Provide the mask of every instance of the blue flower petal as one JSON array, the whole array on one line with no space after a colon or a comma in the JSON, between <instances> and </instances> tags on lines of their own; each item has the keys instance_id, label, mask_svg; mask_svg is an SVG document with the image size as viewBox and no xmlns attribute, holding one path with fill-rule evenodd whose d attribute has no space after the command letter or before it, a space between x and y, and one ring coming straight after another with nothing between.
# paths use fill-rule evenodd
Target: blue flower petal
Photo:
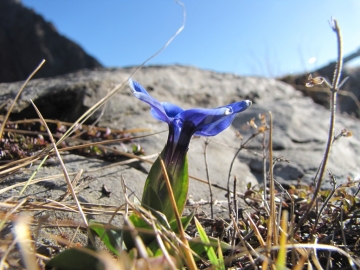
<instances>
[{"instance_id":1,"label":"blue flower petal","mask_svg":"<svg viewBox=\"0 0 360 270\"><path fill-rule=\"evenodd\" d=\"M236 115L238 113L245 110L251 105L251 101L246 100L239 102L230 104L226 106L220 107L213 109L192 109L184 111L176 117L180 119L184 122L191 122L195 127L194 131L196 135L205 136L214 136L221 132L230 126Z\"/></svg>"},{"instance_id":2,"label":"blue flower petal","mask_svg":"<svg viewBox=\"0 0 360 270\"><path fill-rule=\"evenodd\" d=\"M173 118L179 114L184 111L183 109L178 106L171 103L165 102L161 102L161 103L163 107L166 112L167 116L172 119Z\"/></svg>"},{"instance_id":3,"label":"blue flower petal","mask_svg":"<svg viewBox=\"0 0 360 270\"><path fill-rule=\"evenodd\" d=\"M154 98L150 96L146 90L138 83L137 82L132 80L133 79L129 79L129 86L130 86L135 97L148 104L152 107L151 112L154 118L161 121L166 122L170 125L171 121L166 112L162 104Z\"/></svg>"},{"instance_id":4,"label":"blue flower petal","mask_svg":"<svg viewBox=\"0 0 360 270\"><path fill-rule=\"evenodd\" d=\"M150 96L148 92L138 83L129 79L129 84L135 97L147 103L151 106L151 115L158 120L166 122L174 129L174 141L177 142L182 132L184 125L186 128L186 132L189 138L189 140L194 133L201 136L214 136L221 132L230 126L236 115L238 113L247 109L251 105L251 101L247 100L212 109L195 109L185 110L173 104L165 102L160 103L159 101Z\"/></svg>"}]
</instances>

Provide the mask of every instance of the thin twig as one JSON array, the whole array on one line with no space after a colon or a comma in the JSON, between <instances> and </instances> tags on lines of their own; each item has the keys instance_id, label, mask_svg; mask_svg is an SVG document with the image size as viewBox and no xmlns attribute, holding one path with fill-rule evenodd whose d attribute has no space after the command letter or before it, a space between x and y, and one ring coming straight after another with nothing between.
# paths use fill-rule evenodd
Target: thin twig
<instances>
[{"instance_id":1,"label":"thin twig","mask_svg":"<svg viewBox=\"0 0 360 270\"><path fill-rule=\"evenodd\" d=\"M160 249L161 249L162 252L169 265L171 269L175 270L177 269L167 250L163 241L159 233L158 227L157 229L154 219L151 223L154 233L155 233L155 237Z\"/></svg>"},{"instance_id":2,"label":"thin twig","mask_svg":"<svg viewBox=\"0 0 360 270\"><path fill-rule=\"evenodd\" d=\"M248 242L245 242L245 240L243 236L241 234L240 230L237 225L232 215L232 221L234 225L234 230L238 236L240 240L240 243L236 246L238 246L242 245L245 250L247 250L247 251L251 265L253 266L253 269L256 269L256 267L252 254L256 254L256 256L258 256L257 252L254 249ZM230 257L225 260L226 261L230 261L225 265L229 265L232 261L233 252ZM233 247L232 251L236 251L235 247L234 249Z\"/></svg>"},{"instance_id":3,"label":"thin twig","mask_svg":"<svg viewBox=\"0 0 360 270\"><path fill-rule=\"evenodd\" d=\"M308 206L305 212L299 221L294 231L295 232L300 228L305 221L309 213L317 198L321 185L326 167L330 152L333 140L334 135L335 123L335 117L337 97L338 86L340 79L342 67L342 40L341 33L340 29L336 20L332 20L332 30L336 33L337 39L338 51L338 55L337 66L334 75L331 91L331 96L330 103L331 101L330 116L330 121L327 141L323 159L321 165L319 172L318 178L316 182L316 186L313 197Z\"/></svg>"},{"instance_id":4,"label":"thin twig","mask_svg":"<svg viewBox=\"0 0 360 270\"><path fill-rule=\"evenodd\" d=\"M326 266L326 270L330 269L328 268L331 267L332 267L332 260L331 256L332 252L330 251L328 251L327 262ZM333 230L332 237L331 241L334 242L335 237L335 233L336 231L334 228Z\"/></svg>"},{"instance_id":5,"label":"thin twig","mask_svg":"<svg viewBox=\"0 0 360 270\"><path fill-rule=\"evenodd\" d=\"M236 223L238 222L238 208L237 191L237 179L235 175L234 177L233 186L234 202L235 219Z\"/></svg>"},{"instance_id":6,"label":"thin twig","mask_svg":"<svg viewBox=\"0 0 360 270\"><path fill-rule=\"evenodd\" d=\"M210 198L211 217L213 220L213 197L212 186L210 181L208 165L207 158L207 147L209 143L209 139L207 137L205 141L204 154L204 158L206 174L207 179L209 188Z\"/></svg>"},{"instance_id":7,"label":"thin twig","mask_svg":"<svg viewBox=\"0 0 360 270\"><path fill-rule=\"evenodd\" d=\"M270 193L270 213L269 220L267 228L267 239L266 243L267 249L267 257L270 258L270 249L272 245L272 243L277 246L278 242L276 230L276 218L275 207L276 209L275 200L275 187L273 173L273 168L272 164L269 167L269 171ZM269 112L270 119L269 138L269 143L268 141L269 149L269 161L272 163L273 161L272 141L273 129L273 123L272 114L273 113ZM264 260L263 265L263 269L267 269L267 266L268 262Z\"/></svg>"},{"instance_id":8,"label":"thin twig","mask_svg":"<svg viewBox=\"0 0 360 270\"><path fill-rule=\"evenodd\" d=\"M333 187L330 193L322 205L316 217L314 224L314 229L316 228L320 217L321 217L321 215L326 206L334 194L337 189L338 188L342 186L340 185L336 187L335 183L332 185Z\"/></svg>"},{"instance_id":9,"label":"thin twig","mask_svg":"<svg viewBox=\"0 0 360 270\"><path fill-rule=\"evenodd\" d=\"M346 238L344 230L344 222L343 218L344 214L343 212L344 212L342 205L341 204L340 211L340 229L343 240L343 245L345 250L350 253L350 251L348 247L347 246Z\"/></svg>"},{"instance_id":10,"label":"thin twig","mask_svg":"<svg viewBox=\"0 0 360 270\"><path fill-rule=\"evenodd\" d=\"M231 204L230 187L230 180L233 167L235 161L237 157L241 150L245 148L248 143L259 134L261 134L258 132L254 132L243 144L243 141L241 141L240 146L237 150L230 164L230 166L228 174L227 184L228 200L229 213L231 213Z\"/></svg>"},{"instance_id":11,"label":"thin twig","mask_svg":"<svg viewBox=\"0 0 360 270\"><path fill-rule=\"evenodd\" d=\"M263 192L264 196L263 195L264 201L264 205L267 212L270 213L270 209L269 205L267 201L267 184L268 180L267 173L266 165L267 161L266 148L266 135L264 132L262 140L263 156L262 154L263 167L263 178L264 182L263 186L264 186ZM269 160L269 166L272 166L270 165L273 161L270 159Z\"/></svg>"},{"instance_id":12,"label":"thin twig","mask_svg":"<svg viewBox=\"0 0 360 270\"><path fill-rule=\"evenodd\" d=\"M234 198L233 203L233 207L235 215L235 219L234 216L234 215L230 213L230 217L236 229L237 225L238 219L238 210L237 191L236 192L237 181L236 176L234 176L233 189ZM234 245L235 247L236 237L236 230L234 229L232 234L231 245L233 247L231 251L231 255L229 256L233 256L235 252Z\"/></svg>"}]
</instances>

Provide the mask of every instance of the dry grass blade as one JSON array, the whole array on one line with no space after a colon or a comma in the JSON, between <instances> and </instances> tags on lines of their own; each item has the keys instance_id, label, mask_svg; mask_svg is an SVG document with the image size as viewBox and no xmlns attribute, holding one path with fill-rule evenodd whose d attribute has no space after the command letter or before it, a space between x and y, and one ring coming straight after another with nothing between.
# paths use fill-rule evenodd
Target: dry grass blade
<instances>
[{"instance_id":1,"label":"dry grass blade","mask_svg":"<svg viewBox=\"0 0 360 270\"><path fill-rule=\"evenodd\" d=\"M295 245L286 245L287 250L288 249L295 248L304 248L316 250L325 250L330 251L337 252L346 257L349 261L351 268L355 270L360 268L360 261L357 260L351 257L352 256L345 251L338 247L329 245L319 244L297 244ZM274 246L273 245L272 250L276 250L280 248L278 246Z\"/></svg>"},{"instance_id":2,"label":"dry grass blade","mask_svg":"<svg viewBox=\"0 0 360 270\"><path fill-rule=\"evenodd\" d=\"M20 211L37 211L52 210L79 213L76 203L66 202L68 203L55 201L54 200L46 199L45 201L33 202L25 201L27 202L22 203ZM124 215L123 205L119 206L111 205L104 205L98 204L82 203L81 205L84 213L94 215ZM5 202L0 202L0 207L7 209L13 209L20 203L17 201L13 201L9 200Z\"/></svg>"},{"instance_id":3,"label":"dry grass blade","mask_svg":"<svg viewBox=\"0 0 360 270\"><path fill-rule=\"evenodd\" d=\"M26 85L29 81L36 73L42 66L45 62L44 58L39 65L36 68L30 75L26 80L17 94L10 107L4 118L4 120L0 128L0 140L2 139L2 135L4 131L6 124L7 121L10 115L15 104L20 96Z\"/></svg>"},{"instance_id":4,"label":"dry grass blade","mask_svg":"<svg viewBox=\"0 0 360 270\"><path fill-rule=\"evenodd\" d=\"M132 129L122 130L111 128L111 131L120 134L142 132L149 131L152 129L146 128L138 128ZM40 119L26 119L14 121L11 121L11 123L16 124L27 124L38 123L42 123ZM62 126L63 125L69 127L73 125L73 123L69 122L62 121L50 119L45 119L46 122L49 123L57 124ZM85 131L89 131L95 127L92 125L87 125L83 124L85 125L81 125L81 129L84 129ZM109 128L105 127L102 127L96 126L96 130L105 132Z\"/></svg>"},{"instance_id":5,"label":"dry grass blade","mask_svg":"<svg viewBox=\"0 0 360 270\"><path fill-rule=\"evenodd\" d=\"M105 166L94 169L88 170L84 170L85 173L92 173L112 167L117 166L131 164L131 163L139 161L139 157L127 160L118 162ZM44 177L32 180L30 184L34 184L45 181L52 181L58 178L63 177L63 174L57 174L52 176ZM21 183L13 184L13 185L5 187L4 188L0 190L0 194L4 193L12 189L26 185L27 182L23 182ZM150 155L143 157L142 156L142 160L147 160L158 156L158 154L152 154L154 155ZM76 172L71 172L73 173L68 173L69 176L75 175L78 173ZM149 161L147 161L151 163L153 162Z\"/></svg>"},{"instance_id":6,"label":"dry grass blade","mask_svg":"<svg viewBox=\"0 0 360 270\"><path fill-rule=\"evenodd\" d=\"M145 162L152 163L150 160L149 162L145 156L145 158L140 156L122 151L116 150L112 148L102 145L107 144L118 142L122 142L130 140L138 139L154 135L159 134L166 131L157 132L140 136L135 136L127 138L116 139L112 140L104 140L106 141L88 143L88 141L77 139L72 140L83 144L81 145L61 148L57 150L60 152L67 151L98 145L100 149L112 151L114 153L125 156L131 158L135 158L138 160ZM11 173L15 171L31 164L39 159L44 158L51 151L51 147L52 146L48 147L44 149L40 152L33 156L28 157L13 161L2 166L0 166L0 175L3 175Z\"/></svg>"},{"instance_id":7,"label":"dry grass blade","mask_svg":"<svg viewBox=\"0 0 360 270\"><path fill-rule=\"evenodd\" d=\"M273 173L273 167L272 163L273 159L272 144L272 135L273 129L272 122L273 122L272 118L272 114L273 113L269 112L270 118L269 141L269 158L270 162L269 171L270 195L270 213L269 220L267 228L267 237L266 246L268 251L267 253L267 257L270 258L270 251L272 244L278 244L276 225L276 214L275 207L276 209L275 200L275 189ZM263 269L267 269L268 262L266 259L263 263ZM272 265L273 269L274 265Z\"/></svg>"},{"instance_id":8,"label":"dry grass blade","mask_svg":"<svg viewBox=\"0 0 360 270\"><path fill-rule=\"evenodd\" d=\"M177 269L166 248L158 230L154 221L152 221L151 224L155 233L155 236L158 244L162 252L165 257L165 258L171 269L175 270L176 269Z\"/></svg>"},{"instance_id":9,"label":"dry grass blade","mask_svg":"<svg viewBox=\"0 0 360 270\"><path fill-rule=\"evenodd\" d=\"M59 144L69 136L75 130L77 126L83 124L90 116L107 102L113 96L121 89L125 86L128 80L126 80L126 81L114 87L105 97L101 99L83 114L67 131L59 140L56 144ZM182 24L180 27L172 37L167 41L163 47L162 47L155 53L147 59L138 67L132 72L128 78L129 79L141 68L149 61L155 57L163 51L183 30L185 26L186 17L186 13L184 4L179 1L175 2L182 6L183 12L183 19Z\"/></svg>"},{"instance_id":10,"label":"dry grass blade","mask_svg":"<svg viewBox=\"0 0 360 270\"><path fill-rule=\"evenodd\" d=\"M278 257L276 263L277 269L283 270L281 269L286 269L285 264L286 266L286 256L287 248L286 250L287 236L287 225L288 217L288 213L285 209L285 211L283 211L281 225L280 245L280 249L278 255Z\"/></svg>"},{"instance_id":11,"label":"dry grass blade","mask_svg":"<svg viewBox=\"0 0 360 270\"><path fill-rule=\"evenodd\" d=\"M254 269L256 269L255 261L254 260L252 254L256 254L256 252L251 245L246 242L245 242L244 238L241 234L241 233L233 216L232 217L231 215L234 226L235 231L238 236L240 240L240 243L237 245L240 246L241 245L247 252L250 262ZM231 263L233 259L234 256L230 256L225 259L225 265L227 265ZM234 249L235 251L235 248Z\"/></svg>"},{"instance_id":12,"label":"dry grass blade","mask_svg":"<svg viewBox=\"0 0 360 270\"><path fill-rule=\"evenodd\" d=\"M230 182L232 170L236 159L241 150L245 148L250 141L258 135L261 133L259 132L255 132L257 133L253 133L245 142L241 141L240 146L237 150L230 164L229 173L228 171L227 185L228 199L229 213L231 213L231 206L230 187Z\"/></svg>"},{"instance_id":13,"label":"dry grass blade","mask_svg":"<svg viewBox=\"0 0 360 270\"><path fill-rule=\"evenodd\" d=\"M129 229L136 247L138 252L140 253L141 258L145 258L144 259L148 258L148 256L146 248L142 240L138 234L139 233L137 232L142 230L138 230L133 224L130 219L128 219L125 215L124 220L124 224L126 224L128 228Z\"/></svg>"},{"instance_id":14,"label":"dry grass blade","mask_svg":"<svg viewBox=\"0 0 360 270\"><path fill-rule=\"evenodd\" d=\"M46 161L48 157L49 156L45 156L34 172L32 174L29 179L28 179L26 183L19 193L20 197L21 196L27 187L31 182L33 178L34 178L38 171Z\"/></svg>"},{"instance_id":15,"label":"dry grass blade","mask_svg":"<svg viewBox=\"0 0 360 270\"><path fill-rule=\"evenodd\" d=\"M308 259L312 251L311 250L307 250L306 254L304 254L302 255L293 269L294 270L300 270L304 269L304 265L307 260L308 262ZM311 265L310 263L309 265Z\"/></svg>"},{"instance_id":16,"label":"dry grass blade","mask_svg":"<svg viewBox=\"0 0 360 270\"><path fill-rule=\"evenodd\" d=\"M0 261L0 270L5 270L9 269L9 267L6 263L6 260L8 256L13 250L13 249L17 243L16 239L14 240L13 240L11 244L7 247L7 249L3 255L3 256Z\"/></svg>"},{"instance_id":17,"label":"dry grass blade","mask_svg":"<svg viewBox=\"0 0 360 270\"><path fill-rule=\"evenodd\" d=\"M185 247L184 250L185 256L187 260L187 265L190 270L196 270L197 268L187 240L186 237L182 224L175 200L175 199L171 186L168 174L167 173L165 165L160 155L159 157L161 166L168 192L169 192L170 200L172 205L173 211L174 209L176 221L179 229L180 238Z\"/></svg>"},{"instance_id":18,"label":"dry grass blade","mask_svg":"<svg viewBox=\"0 0 360 270\"><path fill-rule=\"evenodd\" d=\"M6 213L6 214L2 219L0 223L0 231L1 231L3 227L8 220L10 216L18 210L26 201L26 199L21 200L23 201L17 203L11 210Z\"/></svg>"},{"instance_id":19,"label":"dry grass blade","mask_svg":"<svg viewBox=\"0 0 360 270\"><path fill-rule=\"evenodd\" d=\"M77 206L81 216L87 227L88 225L88 223L86 218L84 214L80 204L75 193L73 186L72 186L70 178L64 163L63 162L60 154L58 150L55 142L52 136L52 134L47 125L47 124L42 116L40 112L37 108L35 104L31 101L31 102L35 109L39 117L43 122L43 124L45 127L49 135L49 137L51 141L60 163L61 164L68 187L70 190L73 198Z\"/></svg>"},{"instance_id":20,"label":"dry grass blade","mask_svg":"<svg viewBox=\"0 0 360 270\"><path fill-rule=\"evenodd\" d=\"M19 217L15 224L15 233L21 252L22 257L27 270L39 270L38 266L34 252L32 252L30 247L31 239L29 227L26 225L29 224L28 218L23 217Z\"/></svg>"},{"instance_id":21,"label":"dry grass blade","mask_svg":"<svg viewBox=\"0 0 360 270\"><path fill-rule=\"evenodd\" d=\"M254 230L256 236L259 242L261 247L266 247L266 243L262 237L261 234L258 229L255 223L251 217L246 211L245 214L248 218L250 225L251 229Z\"/></svg>"}]
</instances>

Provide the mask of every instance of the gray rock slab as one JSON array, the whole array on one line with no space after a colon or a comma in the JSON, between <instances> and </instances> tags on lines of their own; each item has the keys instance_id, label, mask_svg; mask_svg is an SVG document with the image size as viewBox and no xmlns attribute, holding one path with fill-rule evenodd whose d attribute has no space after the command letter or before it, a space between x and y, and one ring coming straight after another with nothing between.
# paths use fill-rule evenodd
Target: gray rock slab
<instances>
[{"instance_id":1,"label":"gray rock slab","mask_svg":"<svg viewBox=\"0 0 360 270\"><path fill-rule=\"evenodd\" d=\"M329 124L329 118L330 112L321 106L313 103L310 98L300 97L294 97L290 99L276 100L264 103L260 102L252 106L251 110L245 111L241 117L235 119L233 126L240 128L245 124L245 119L255 118L261 113L265 113L271 111L273 115L273 148L274 157L282 157L291 162L275 166L274 174L282 180L287 181L300 179L308 183L312 183L317 170L322 160L326 142ZM341 138L333 144L327 169L335 175L339 182L344 182L348 176L355 178L359 178L360 169L358 153L359 149L359 120L349 117L337 114L336 117L335 134L339 134L341 130L345 128L353 132L354 136L346 138ZM257 165L262 162L261 158L248 152L242 152L240 158L258 173L258 166L254 166L254 161ZM260 141L257 138L252 145L259 150ZM251 131L245 131L244 135L250 136ZM325 178L329 179L326 173Z\"/></svg>"},{"instance_id":2,"label":"gray rock slab","mask_svg":"<svg viewBox=\"0 0 360 270\"><path fill-rule=\"evenodd\" d=\"M240 131L246 139L253 131L245 124L252 118L257 118L260 113L272 112L274 120L274 157L280 156L290 161L290 163L279 162L274 171L277 179L284 181L302 180L310 184L321 161L327 136L329 112L285 83L271 79L246 77L229 74L225 74L183 66L153 66L143 68L132 77L142 84L156 99L174 103L186 109L194 107L215 107L245 99L251 99L254 103L252 107L238 116L231 127L220 135L210 139L208 150L208 161L211 181L222 186L226 186L230 163L241 141L235 135L235 130ZM46 118L74 121L85 111L108 93L114 86L124 82L135 68L103 69L96 71L85 70L59 77L33 80L27 85L14 110L13 119L24 117L29 118L36 116L29 102L32 98ZM149 155L159 153L165 144L167 136L167 125L152 118L149 112L149 106L133 97L128 87L126 86L109 100L98 125L117 129L148 128L155 132L166 130L163 133L137 140ZM139 196L150 165L143 163L136 166L120 166L116 168L106 169L92 176L97 179L87 192L91 190L95 197L82 195L87 200L121 205L120 184L122 174ZM346 128L354 132L354 137L342 138L334 145L328 167L341 182L346 180L346 176L359 177L359 165L360 139L359 120L337 114L336 131ZM261 138L259 137L250 144L250 149L242 151L234 163L233 174L237 176L239 191L245 191L247 182L256 183L262 180L262 157L253 153L262 154ZM206 180L204 157L204 138L194 138L190 144L189 155L189 169L191 175ZM189 193L197 200L209 198L208 187L196 181L191 181ZM0 102L14 97L20 88L21 82L0 85ZM80 158L79 164L85 171L93 166L104 166L103 161ZM105 184L114 191L114 197L97 199L99 186ZM225 192L216 189L215 197L221 200L225 199ZM71 168L78 161L68 161ZM101 112L96 112L92 119L98 118Z\"/></svg>"}]
</instances>

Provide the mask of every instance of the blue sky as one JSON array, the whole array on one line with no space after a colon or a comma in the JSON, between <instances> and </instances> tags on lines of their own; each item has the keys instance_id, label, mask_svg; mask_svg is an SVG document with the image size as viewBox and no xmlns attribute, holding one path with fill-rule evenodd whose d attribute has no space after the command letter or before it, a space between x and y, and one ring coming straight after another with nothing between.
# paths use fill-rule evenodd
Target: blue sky
<instances>
[{"instance_id":1,"label":"blue sky","mask_svg":"<svg viewBox=\"0 0 360 270\"><path fill-rule=\"evenodd\" d=\"M360 0L318 0L314 1L304 0L207 0L183 0L186 10L186 27L163 52L147 64L153 65L162 64L174 64L191 65L221 72L229 72L241 75L249 75L273 77L288 74L310 71L336 59L336 38L328 23L331 16L337 19L342 30L344 55L360 48ZM181 6L170 0L105 0L101 1L89 0L21 0L25 6L33 9L56 27L59 32L82 46L88 53L96 58L106 67L120 67L140 64L163 46L182 24L183 15ZM360 61L354 61L351 65L357 65Z\"/></svg>"}]
</instances>

